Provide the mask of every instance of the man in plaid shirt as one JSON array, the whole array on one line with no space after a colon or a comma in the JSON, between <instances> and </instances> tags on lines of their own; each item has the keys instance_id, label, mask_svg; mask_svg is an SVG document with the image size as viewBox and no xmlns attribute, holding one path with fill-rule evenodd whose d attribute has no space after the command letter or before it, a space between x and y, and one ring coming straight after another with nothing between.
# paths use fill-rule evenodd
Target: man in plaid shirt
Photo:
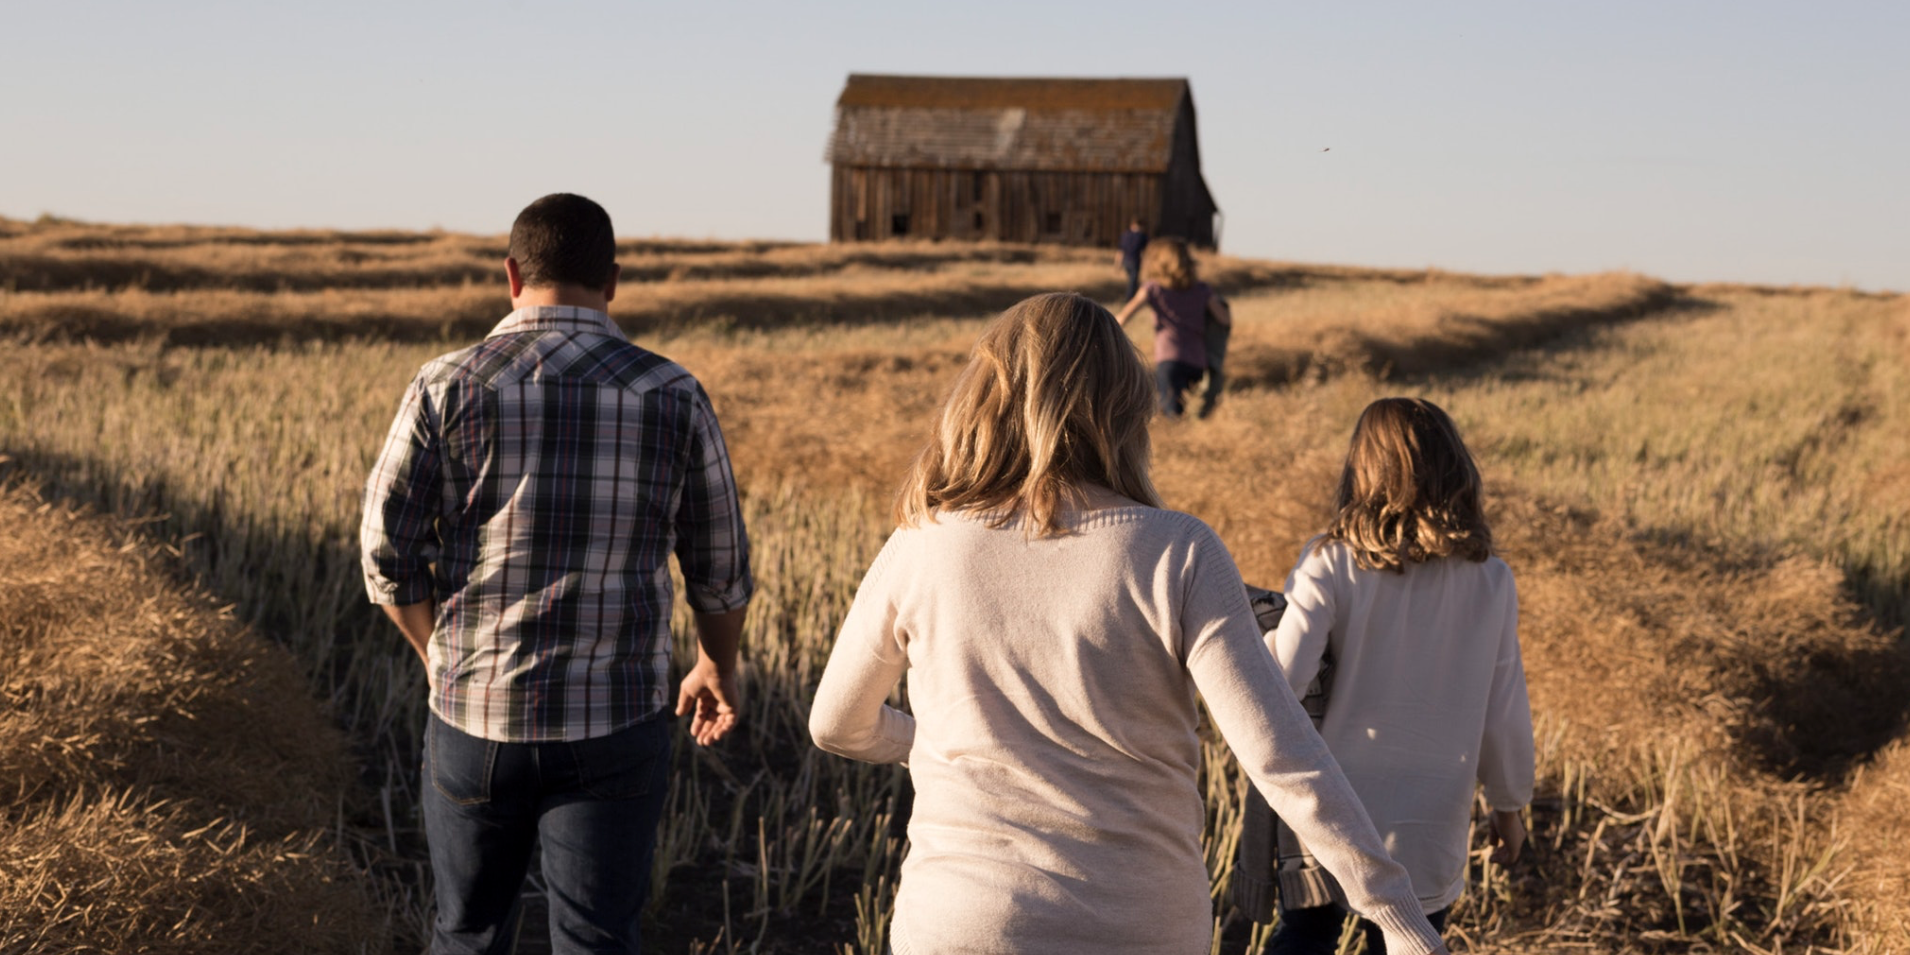
<instances>
[{"instance_id":1,"label":"man in plaid shirt","mask_svg":"<svg viewBox=\"0 0 1910 955\"><path fill-rule=\"evenodd\" d=\"M515 943L520 892L534 840L540 835L556 952L637 952L658 821L668 789L670 730L666 681L671 657L669 554L677 555L700 649L677 694L675 714L691 716L690 735L706 746L736 724L738 654L745 608L753 590L745 532L727 450L706 394L685 369L628 341L606 313L619 277L610 218L596 202L556 193L531 203L514 222L505 269L514 308L483 342L427 363L411 384L369 479L361 534L367 587L425 662L430 682L423 813L436 884L435 953L505 952Z\"/></svg>"}]
</instances>

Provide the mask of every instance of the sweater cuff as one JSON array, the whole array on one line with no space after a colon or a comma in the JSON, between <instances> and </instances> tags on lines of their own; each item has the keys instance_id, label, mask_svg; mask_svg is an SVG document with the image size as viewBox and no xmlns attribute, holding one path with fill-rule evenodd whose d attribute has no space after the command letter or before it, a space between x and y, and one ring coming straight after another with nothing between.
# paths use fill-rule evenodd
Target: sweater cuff
<instances>
[{"instance_id":1,"label":"sweater cuff","mask_svg":"<svg viewBox=\"0 0 1910 955\"><path fill-rule=\"evenodd\" d=\"M1417 908L1406 910L1390 908L1382 911L1360 914L1380 927L1384 935L1387 952L1402 955L1424 955L1428 953L1446 951L1442 937Z\"/></svg>"}]
</instances>

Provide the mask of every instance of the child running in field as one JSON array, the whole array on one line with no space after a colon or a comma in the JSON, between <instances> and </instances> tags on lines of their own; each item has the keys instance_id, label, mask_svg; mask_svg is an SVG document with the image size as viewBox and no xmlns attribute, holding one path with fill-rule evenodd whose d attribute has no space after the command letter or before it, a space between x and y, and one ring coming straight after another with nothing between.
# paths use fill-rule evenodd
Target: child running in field
<instances>
[{"instance_id":1,"label":"child running in field","mask_svg":"<svg viewBox=\"0 0 1910 955\"><path fill-rule=\"evenodd\" d=\"M1484 785L1497 863L1515 862L1526 836L1521 812L1532 796L1534 761L1532 726L1517 633L1518 606L1512 571L1493 554L1477 468L1450 418L1430 401L1389 397L1370 404L1357 423L1339 483L1335 513L1325 532L1308 543L1285 585L1288 608L1268 640L1292 690L1302 696L1328 666L1325 710L1320 731L1395 859L1405 866L1428 919L1439 927L1464 886L1474 781ZM1328 876L1291 880L1282 871L1280 920L1269 953L1335 952L1347 911L1334 900ZM1384 951L1377 932L1367 924L1368 952ZM1300 847L1281 846L1281 854L1298 858Z\"/></svg>"},{"instance_id":2,"label":"child running in field","mask_svg":"<svg viewBox=\"0 0 1910 955\"><path fill-rule=\"evenodd\" d=\"M1155 375L1161 413L1168 418L1179 418L1184 412L1184 393L1205 374L1211 377L1199 416L1208 415L1218 399L1219 375L1217 359L1211 372L1208 348L1209 322L1231 327L1232 317L1227 304L1208 283L1198 280L1197 268L1186 242L1178 237L1160 237L1146 245L1143 274L1146 281L1116 316L1123 329L1143 305L1151 308L1155 316ZM1225 337L1219 339L1224 351Z\"/></svg>"}]
</instances>

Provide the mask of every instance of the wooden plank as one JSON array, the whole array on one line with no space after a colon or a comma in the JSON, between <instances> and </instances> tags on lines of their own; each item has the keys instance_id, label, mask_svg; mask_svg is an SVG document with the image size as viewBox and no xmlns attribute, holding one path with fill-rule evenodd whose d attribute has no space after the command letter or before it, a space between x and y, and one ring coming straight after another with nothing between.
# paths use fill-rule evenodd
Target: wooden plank
<instances>
[{"instance_id":1,"label":"wooden plank","mask_svg":"<svg viewBox=\"0 0 1910 955\"><path fill-rule=\"evenodd\" d=\"M889 169L874 169L872 173L870 219L869 231L871 238L880 241L891 238L889 225L891 210L890 196L894 171Z\"/></svg>"},{"instance_id":2,"label":"wooden plank","mask_svg":"<svg viewBox=\"0 0 1910 955\"><path fill-rule=\"evenodd\" d=\"M850 218L847 214L848 208L850 175L847 168L838 164L832 170L831 223L831 240L842 241L849 237Z\"/></svg>"},{"instance_id":3,"label":"wooden plank","mask_svg":"<svg viewBox=\"0 0 1910 955\"><path fill-rule=\"evenodd\" d=\"M999 238L1003 241L1019 241L1022 237L1021 222L1025 200L1025 192L1022 181L1024 175L1011 172L1004 172L999 174L1001 184L1002 198L1000 207Z\"/></svg>"},{"instance_id":4,"label":"wooden plank","mask_svg":"<svg viewBox=\"0 0 1910 955\"><path fill-rule=\"evenodd\" d=\"M849 233L855 240L867 240L872 237L868 227L869 205L869 188L870 172L862 168L851 169L850 177L851 205L850 211L853 223Z\"/></svg>"},{"instance_id":5,"label":"wooden plank","mask_svg":"<svg viewBox=\"0 0 1910 955\"><path fill-rule=\"evenodd\" d=\"M946 238L945 227L947 216L943 214L944 179L946 178L946 170L934 169L928 172L924 186L926 197L924 214L925 218L924 233L926 237L937 239Z\"/></svg>"},{"instance_id":6,"label":"wooden plank","mask_svg":"<svg viewBox=\"0 0 1910 955\"><path fill-rule=\"evenodd\" d=\"M986 207L985 237L999 241L1004 234L1003 225L1005 218L1005 201L1003 191L1002 177L1000 173L991 171L985 174L985 186L986 194L984 200Z\"/></svg>"},{"instance_id":7,"label":"wooden plank","mask_svg":"<svg viewBox=\"0 0 1910 955\"><path fill-rule=\"evenodd\" d=\"M843 187L843 170L840 164L831 164L829 237L831 241L841 241L842 219L841 211Z\"/></svg>"}]
</instances>

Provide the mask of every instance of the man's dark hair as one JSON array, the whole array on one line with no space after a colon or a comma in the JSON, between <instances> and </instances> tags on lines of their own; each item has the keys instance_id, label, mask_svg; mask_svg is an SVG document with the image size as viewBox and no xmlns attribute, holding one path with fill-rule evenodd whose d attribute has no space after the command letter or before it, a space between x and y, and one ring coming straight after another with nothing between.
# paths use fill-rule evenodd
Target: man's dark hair
<instances>
[{"instance_id":1,"label":"man's dark hair","mask_svg":"<svg viewBox=\"0 0 1910 955\"><path fill-rule=\"evenodd\" d=\"M567 193L554 193L535 200L517 216L510 234L509 255L517 261L521 277L527 286L573 285L594 289L608 284L615 261L615 242L611 219L602 207L586 197Z\"/></svg>"}]
</instances>

